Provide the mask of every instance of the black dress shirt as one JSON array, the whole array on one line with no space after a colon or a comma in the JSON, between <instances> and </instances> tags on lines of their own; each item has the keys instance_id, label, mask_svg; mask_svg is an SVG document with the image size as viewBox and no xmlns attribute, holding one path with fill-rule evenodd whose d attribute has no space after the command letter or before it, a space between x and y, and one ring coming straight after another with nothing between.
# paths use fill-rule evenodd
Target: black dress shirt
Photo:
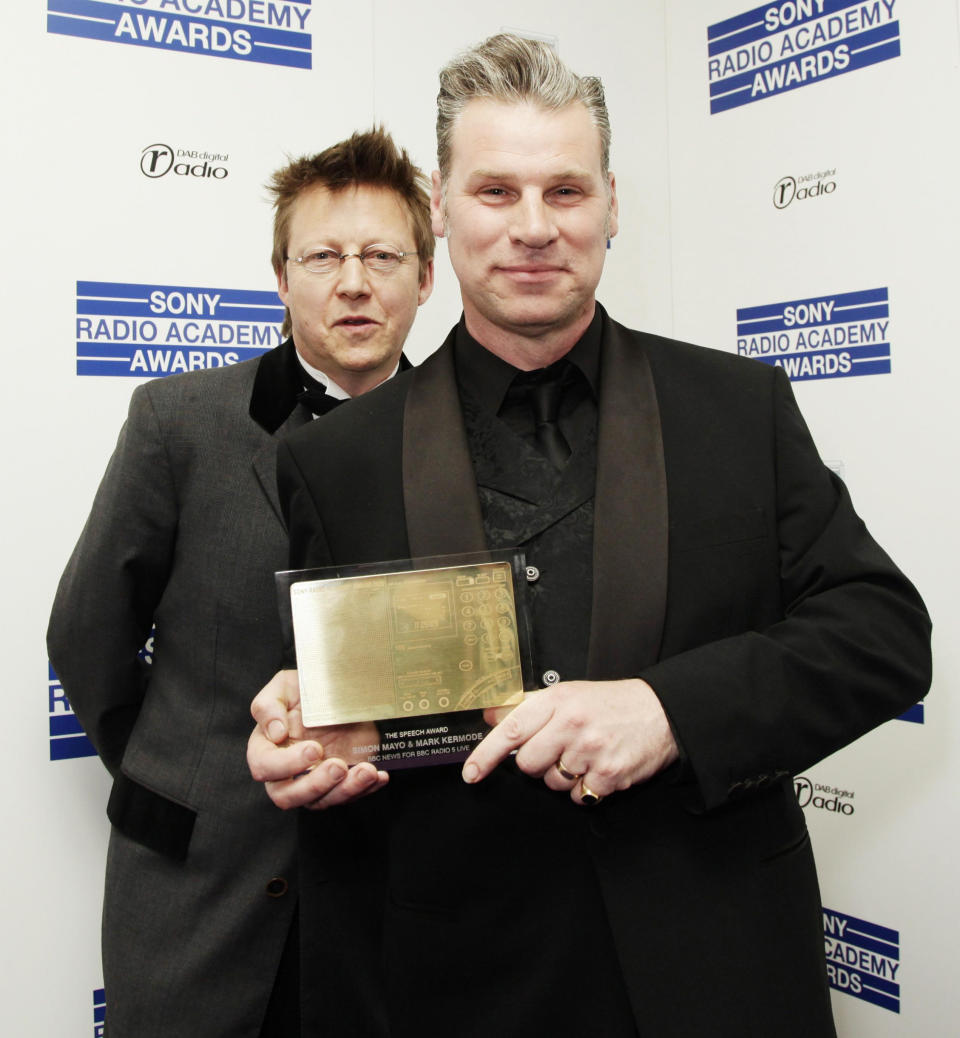
<instances>
[{"instance_id":1,"label":"black dress shirt","mask_svg":"<svg viewBox=\"0 0 960 1038\"><path fill-rule=\"evenodd\" d=\"M466 429L477 482L487 542L491 548L521 547L538 574L529 586L533 632L534 667L539 684L585 677L592 597L592 543L602 317L599 310L583 336L563 358L568 367L559 408L559 425L573 453L559 472L538 449L534 416L528 402L510 389L520 371L474 341L462 321L457 330L454 355Z\"/></svg>"}]
</instances>

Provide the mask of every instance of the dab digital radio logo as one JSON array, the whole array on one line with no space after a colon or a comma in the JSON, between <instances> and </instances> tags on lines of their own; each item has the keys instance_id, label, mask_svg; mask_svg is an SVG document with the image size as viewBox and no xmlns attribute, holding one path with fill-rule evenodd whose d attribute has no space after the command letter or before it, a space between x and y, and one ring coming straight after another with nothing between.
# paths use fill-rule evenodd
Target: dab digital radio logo
<instances>
[{"instance_id":1,"label":"dab digital radio logo","mask_svg":"<svg viewBox=\"0 0 960 1038\"><path fill-rule=\"evenodd\" d=\"M886 374L891 371L891 348L889 338L889 291L885 287L741 308L737 310L737 353L783 368L792 381Z\"/></svg>"},{"instance_id":2,"label":"dab digital radio logo","mask_svg":"<svg viewBox=\"0 0 960 1038\"><path fill-rule=\"evenodd\" d=\"M785 209L795 202L804 202L815 199L824 198L834 193L837 189L836 168L801 175L797 177L790 175L780 178L774 186L773 193L773 203L776 209Z\"/></svg>"},{"instance_id":3,"label":"dab digital radio logo","mask_svg":"<svg viewBox=\"0 0 960 1038\"><path fill-rule=\"evenodd\" d=\"M149 377L233 364L259 355L280 343L284 309L276 292L91 281L77 281L76 373L83 376L94 375Z\"/></svg>"},{"instance_id":4,"label":"dab digital radio logo","mask_svg":"<svg viewBox=\"0 0 960 1038\"><path fill-rule=\"evenodd\" d=\"M51 33L137 46L207 55L215 57L307 69L312 66L312 36L306 29L311 13L311 0L47 0L47 32Z\"/></svg>"},{"instance_id":5,"label":"dab digital radio logo","mask_svg":"<svg viewBox=\"0 0 960 1038\"><path fill-rule=\"evenodd\" d=\"M816 783L804 776L797 776L794 780L795 792L800 807L804 809L810 807L840 816L849 817L855 813L854 801L855 793L822 783Z\"/></svg>"},{"instance_id":6,"label":"dab digital radio logo","mask_svg":"<svg viewBox=\"0 0 960 1038\"><path fill-rule=\"evenodd\" d=\"M59 679L48 661L49 760L55 761L93 756L97 754L92 744L83 731L66 697Z\"/></svg>"},{"instance_id":7,"label":"dab digital radio logo","mask_svg":"<svg viewBox=\"0 0 960 1038\"><path fill-rule=\"evenodd\" d=\"M163 143L153 143L143 149L140 156L140 171L149 179L158 179L169 175L201 179L223 180L230 174L225 164L229 158L228 154L215 153L193 149L175 148Z\"/></svg>"},{"instance_id":8,"label":"dab digital radio logo","mask_svg":"<svg viewBox=\"0 0 960 1038\"><path fill-rule=\"evenodd\" d=\"M900 965L900 940L898 931L829 909L823 908L823 920L828 979L831 988L895 1013L900 1012L900 987L898 977Z\"/></svg>"},{"instance_id":9,"label":"dab digital radio logo","mask_svg":"<svg viewBox=\"0 0 960 1038\"><path fill-rule=\"evenodd\" d=\"M896 0L779 0L725 19L707 28L710 111L714 114L886 61L900 55L900 27L895 15Z\"/></svg>"}]
</instances>

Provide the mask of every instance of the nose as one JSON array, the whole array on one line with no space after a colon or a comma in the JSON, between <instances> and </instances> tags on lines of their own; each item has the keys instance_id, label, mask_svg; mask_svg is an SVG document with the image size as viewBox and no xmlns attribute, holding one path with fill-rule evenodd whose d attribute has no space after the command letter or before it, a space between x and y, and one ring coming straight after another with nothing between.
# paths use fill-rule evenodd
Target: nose
<instances>
[{"instance_id":1,"label":"nose","mask_svg":"<svg viewBox=\"0 0 960 1038\"><path fill-rule=\"evenodd\" d=\"M349 254L342 259L337 276L337 290L339 294L352 298L359 297L369 293L368 272L357 254Z\"/></svg>"},{"instance_id":2,"label":"nose","mask_svg":"<svg viewBox=\"0 0 960 1038\"><path fill-rule=\"evenodd\" d=\"M557 230L553 211L540 192L523 194L511 211L512 219L510 234L512 241L533 248L542 248L552 243L557 237Z\"/></svg>"}]
</instances>

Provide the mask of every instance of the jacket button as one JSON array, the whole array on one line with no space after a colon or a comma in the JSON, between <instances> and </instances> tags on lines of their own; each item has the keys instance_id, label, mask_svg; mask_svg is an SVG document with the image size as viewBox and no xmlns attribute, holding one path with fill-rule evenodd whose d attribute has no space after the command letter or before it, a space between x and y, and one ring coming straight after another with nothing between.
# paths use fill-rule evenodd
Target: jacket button
<instances>
[{"instance_id":1,"label":"jacket button","mask_svg":"<svg viewBox=\"0 0 960 1038\"><path fill-rule=\"evenodd\" d=\"M265 891L268 896L274 898L279 898L285 895L288 890L288 884L287 880L281 877L274 877L266 884Z\"/></svg>"},{"instance_id":2,"label":"jacket button","mask_svg":"<svg viewBox=\"0 0 960 1038\"><path fill-rule=\"evenodd\" d=\"M540 571L536 566L528 565L525 570L526 578L529 583L532 583L538 580L540 575Z\"/></svg>"},{"instance_id":3,"label":"jacket button","mask_svg":"<svg viewBox=\"0 0 960 1038\"><path fill-rule=\"evenodd\" d=\"M545 671L542 675L542 680L545 685L552 685L558 683L560 680L560 674L556 671L551 669Z\"/></svg>"}]
</instances>

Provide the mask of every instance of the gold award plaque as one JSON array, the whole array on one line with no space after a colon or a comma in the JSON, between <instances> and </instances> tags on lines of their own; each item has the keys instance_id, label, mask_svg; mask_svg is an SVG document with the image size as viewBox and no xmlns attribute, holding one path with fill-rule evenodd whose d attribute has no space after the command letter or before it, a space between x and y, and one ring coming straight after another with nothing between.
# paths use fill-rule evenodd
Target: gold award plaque
<instances>
[{"instance_id":1,"label":"gold award plaque","mask_svg":"<svg viewBox=\"0 0 960 1038\"><path fill-rule=\"evenodd\" d=\"M412 571L295 582L290 590L304 724L313 727L477 709L519 703L524 694L511 566L504 561Z\"/></svg>"}]
</instances>

